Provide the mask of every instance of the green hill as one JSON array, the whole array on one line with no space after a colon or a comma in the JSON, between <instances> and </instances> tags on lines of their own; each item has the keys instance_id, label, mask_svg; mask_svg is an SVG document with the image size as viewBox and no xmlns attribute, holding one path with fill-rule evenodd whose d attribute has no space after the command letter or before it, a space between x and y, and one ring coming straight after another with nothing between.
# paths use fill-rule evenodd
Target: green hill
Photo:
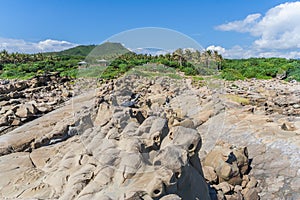
<instances>
[{"instance_id":1,"label":"green hill","mask_svg":"<svg viewBox=\"0 0 300 200\"><path fill-rule=\"evenodd\" d=\"M97 46L95 45L80 45L69 49L58 52L53 52L45 53L45 55L49 55L66 56L80 56L85 57Z\"/></svg>"},{"instance_id":2,"label":"green hill","mask_svg":"<svg viewBox=\"0 0 300 200\"><path fill-rule=\"evenodd\" d=\"M107 60L112 59L129 52L131 52L121 44L119 43L106 42L102 44L95 47L90 53L87 59L109 59Z\"/></svg>"},{"instance_id":3,"label":"green hill","mask_svg":"<svg viewBox=\"0 0 300 200\"><path fill-rule=\"evenodd\" d=\"M110 59L115 57L129 52L129 50L125 48L122 44L118 43L108 42L106 42L100 45L81 45L65 50L59 52L55 52L45 53L47 55L68 56L90 57L88 58L90 59Z\"/></svg>"}]
</instances>

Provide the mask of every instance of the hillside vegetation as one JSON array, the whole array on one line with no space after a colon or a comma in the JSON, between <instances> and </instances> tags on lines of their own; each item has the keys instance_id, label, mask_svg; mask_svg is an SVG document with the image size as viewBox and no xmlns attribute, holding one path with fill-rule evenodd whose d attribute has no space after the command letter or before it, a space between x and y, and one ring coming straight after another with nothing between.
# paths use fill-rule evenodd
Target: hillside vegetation
<instances>
[{"instance_id":1,"label":"hillside vegetation","mask_svg":"<svg viewBox=\"0 0 300 200\"><path fill-rule=\"evenodd\" d=\"M122 44L118 43L108 42L106 42L102 44L97 46L87 55L86 60L86 61L91 62L95 62L96 59L105 59L109 60L117 58L117 57L130 52L127 48L125 48Z\"/></svg>"},{"instance_id":2,"label":"hillside vegetation","mask_svg":"<svg viewBox=\"0 0 300 200\"><path fill-rule=\"evenodd\" d=\"M235 80L249 78L265 79L269 79L274 78L279 76L281 79L290 80L296 79L294 80L300 81L300 60L280 58L251 58L247 59L227 59L223 60L221 70L221 77L227 80Z\"/></svg>"},{"instance_id":3,"label":"hillside vegetation","mask_svg":"<svg viewBox=\"0 0 300 200\"><path fill-rule=\"evenodd\" d=\"M45 53L45 55L62 56L79 56L84 58L85 57L97 46L95 45L80 45L69 49L58 52L55 52Z\"/></svg>"},{"instance_id":4,"label":"hillside vegetation","mask_svg":"<svg viewBox=\"0 0 300 200\"><path fill-rule=\"evenodd\" d=\"M270 79L275 77L289 81L294 80L300 81L300 60L279 58L260 58L238 59L224 59L215 51L206 51L202 52L179 49L171 54L159 55L154 56L147 54L138 54L131 52L119 43L106 42L98 46L93 45L79 46L59 52L32 54L9 53L4 50L0 52L0 79L25 79L40 75L54 72L58 72L62 76L69 76L74 77L79 76L104 78L109 79L117 77L127 72L135 67L141 66L145 67L150 66L163 66L171 68L176 71L180 71L189 76L200 75L216 75L221 78L228 80L233 80L253 78L260 79ZM83 69L78 70L78 63L83 60L87 61L88 65ZM98 59L106 59L109 65L105 67L101 67L98 63Z\"/></svg>"}]
</instances>

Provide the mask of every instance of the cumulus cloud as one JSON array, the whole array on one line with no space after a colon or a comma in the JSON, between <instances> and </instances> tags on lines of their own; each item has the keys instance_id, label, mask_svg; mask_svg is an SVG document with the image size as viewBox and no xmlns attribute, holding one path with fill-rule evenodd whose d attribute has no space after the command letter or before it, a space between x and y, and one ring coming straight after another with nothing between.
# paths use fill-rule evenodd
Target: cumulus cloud
<instances>
[{"instance_id":1,"label":"cumulus cloud","mask_svg":"<svg viewBox=\"0 0 300 200\"><path fill-rule=\"evenodd\" d=\"M227 49L223 47L219 46L215 46L214 45L207 47L207 50L216 50L225 58L229 58L234 59L241 58L260 57L266 57L264 58L273 57L292 58L299 58L300 56L300 51L289 51L273 49L274 50L258 49L253 47L242 47L238 45L232 47Z\"/></svg>"},{"instance_id":2,"label":"cumulus cloud","mask_svg":"<svg viewBox=\"0 0 300 200\"><path fill-rule=\"evenodd\" d=\"M228 31L245 32L249 33L256 38L253 43L250 50L257 53L257 55L263 55L267 57L275 56L279 56L281 57L285 56L292 57L299 57L300 47L300 11L300 0L295 2L288 2L274 7L268 10L264 15L258 14L253 14L249 15L243 20L235 21L220 25L216 27L217 30Z\"/></svg>"},{"instance_id":3,"label":"cumulus cloud","mask_svg":"<svg viewBox=\"0 0 300 200\"><path fill-rule=\"evenodd\" d=\"M205 49L208 50L216 51L220 54L224 54L225 52L225 48L224 48L220 46L210 45L212 46L209 46Z\"/></svg>"},{"instance_id":4,"label":"cumulus cloud","mask_svg":"<svg viewBox=\"0 0 300 200\"><path fill-rule=\"evenodd\" d=\"M252 30L253 26L255 26L256 23L257 25L258 20L261 16L261 14L257 14L259 13L255 14L252 14L247 16L244 20L240 20L231 22L217 26L216 28L217 30L228 31L246 32L248 32Z\"/></svg>"},{"instance_id":5,"label":"cumulus cloud","mask_svg":"<svg viewBox=\"0 0 300 200\"><path fill-rule=\"evenodd\" d=\"M251 33L255 36L261 37L255 41L255 45L261 48L289 49L292 48L300 48L300 34L299 36L300 28L300 11L299 13L300 7L300 2L294 2L282 4L273 8L269 10L263 18L252 28Z\"/></svg>"},{"instance_id":6,"label":"cumulus cloud","mask_svg":"<svg viewBox=\"0 0 300 200\"><path fill-rule=\"evenodd\" d=\"M35 42L30 42L20 39L0 38L0 50L4 49L10 52L33 53L44 52L60 51L73 47L78 45L65 41L61 41L49 39L43 41Z\"/></svg>"}]
</instances>

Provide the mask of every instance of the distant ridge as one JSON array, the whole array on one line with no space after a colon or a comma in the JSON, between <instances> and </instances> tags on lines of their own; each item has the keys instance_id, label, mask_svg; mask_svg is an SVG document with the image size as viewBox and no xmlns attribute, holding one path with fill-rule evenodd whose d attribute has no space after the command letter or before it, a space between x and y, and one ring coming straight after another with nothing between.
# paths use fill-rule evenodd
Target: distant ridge
<instances>
[{"instance_id":1,"label":"distant ridge","mask_svg":"<svg viewBox=\"0 0 300 200\"><path fill-rule=\"evenodd\" d=\"M127 48L125 48L122 44L118 43L108 42L106 42L100 45L81 45L68 49L58 52L56 52L44 53L48 55L67 56L76 56L87 57L89 54L89 57L97 58L101 58L108 59L112 57L124 54L130 52Z\"/></svg>"},{"instance_id":2,"label":"distant ridge","mask_svg":"<svg viewBox=\"0 0 300 200\"><path fill-rule=\"evenodd\" d=\"M69 49L64 50L59 52L56 52L44 53L49 55L53 55L64 56L62 55L69 56L82 56L84 57L88 55L96 46L97 45L78 45L80 46L73 47Z\"/></svg>"},{"instance_id":3,"label":"distant ridge","mask_svg":"<svg viewBox=\"0 0 300 200\"><path fill-rule=\"evenodd\" d=\"M102 44L97 46L90 52L89 57L98 58L102 58L107 59L114 58L120 55L130 52L127 48L126 48L120 43L108 42L106 42Z\"/></svg>"}]
</instances>

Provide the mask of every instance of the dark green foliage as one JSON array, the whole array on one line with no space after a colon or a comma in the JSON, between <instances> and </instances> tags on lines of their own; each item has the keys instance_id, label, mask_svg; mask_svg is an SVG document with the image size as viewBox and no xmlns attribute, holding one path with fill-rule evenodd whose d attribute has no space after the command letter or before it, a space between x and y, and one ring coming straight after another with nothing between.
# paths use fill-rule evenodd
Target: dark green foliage
<instances>
[{"instance_id":1,"label":"dark green foliage","mask_svg":"<svg viewBox=\"0 0 300 200\"><path fill-rule=\"evenodd\" d=\"M290 66L287 71L287 80L294 80L292 79L299 81L300 81L300 60L294 60L294 61L290 63Z\"/></svg>"},{"instance_id":2,"label":"dark green foliage","mask_svg":"<svg viewBox=\"0 0 300 200\"><path fill-rule=\"evenodd\" d=\"M89 56L101 58L105 58L105 56L109 56L108 57L117 55L118 56L122 55L126 53L131 52L121 44L120 43L106 42L102 44L97 46L91 51Z\"/></svg>"},{"instance_id":3,"label":"dark green foliage","mask_svg":"<svg viewBox=\"0 0 300 200\"><path fill-rule=\"evenodd\" d=\"M77 64L79 60L71 57L68 58L64 56L63 57L51 56L47 56L39 54L35 54L31 55L27 54L9 54L5 55L1 54L0 59L1 70L0 73L0 78L9 79L27 79L35 76L53 72L59 72L61 76L76 76Z\"/></svg>"},{"instance_id":4,"label":"dark green foliage","mask_svg":"<svg viewBox=\"0 0 300 200\"><path fill-rule=\"evenodd\" d=\"M280 58L250 58L248 59L227 59L223 60L222 65L221 77L228 80L234 80L248 78L266 79L275 78L277 74L282 74L286 72L287 74L287 79L295 79L300 78L297 72L300 66L300 60L295 60Z\"/></svg>"},{"instance_id":5,"label":"dark green foliage","mask_svg":"<svg viewBox=\"0 0 300 200\"><path fill-rule=\"evenodd\" d=\"M97 46L95 45L80 45L69 49L58 52L55 52L45 53L45 55L49 55L62 56L80 56L84 58Z\"/></svg>"},{"instance_id":6,"label":"dark green foliage","mask_svg":"<svg viewBox=\"0 0 300 200\"><path fill-rule=\"evenodd\" d=\"M117 77L123 74L128 71L135 66L145 65L149 63L156 64L154 65L159 65L161 64L167 67L169 67L177 69L183 72L187 75L194 75L198 74L198 73L195 67L190 63L186 62L182 62L181 66L178 61L175 57L171 57L162 55L158 56L145 55L141 54L136 54L131 52L126 54L125 54L112 61L109 66L105 69L102 75L102 78L106 78L109 79ZM151 64L147 66L151 67Z\"/></svg>"},{"instance_id":7,"label":"dark green foliage","mask_svg":"<svg viewBox=\"0 0 300 200\"><path fill-rule=\"evenodd\" d=\"M44 53L44 55L50 55L62 57L63 56L68 58L72 57L73 58L80 58L81 60L85 60L84 59L90 63L94 62L95 63L97 59L106 59L108 60L113 59L121 55L129 52L129 50L125 48L122 44L118 43L108 42L106 42L100 45L81 45L65 50L58 52L54 52Z\"/></svg>"}]
</instances>

